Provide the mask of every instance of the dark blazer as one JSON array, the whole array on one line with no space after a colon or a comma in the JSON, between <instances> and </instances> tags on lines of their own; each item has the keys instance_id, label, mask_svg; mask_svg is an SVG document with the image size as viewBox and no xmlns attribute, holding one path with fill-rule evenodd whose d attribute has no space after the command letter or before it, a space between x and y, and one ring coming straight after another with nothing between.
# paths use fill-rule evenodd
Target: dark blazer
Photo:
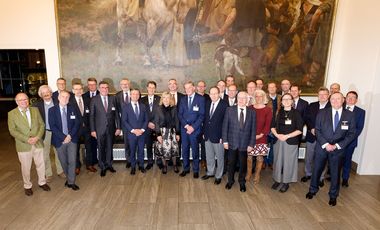
<instances>
[{"instance_id":1,"label":"dark blazer","mask_svg":"<svg viewBox=\"0 0 380 230\"><path fill-rule=\"evenodd\" d=\"M312 143L316 140L315 135L314 136L311 132L311 130L315 128L315 123L317 115L319 112L320 111L319 107L320 105L318 100L317 102L313 102L309 104L306 110L305 114L305 118L304 120L307 127L306 140L308 142ZM330 103L327 103L325 107L326 108L332 107Z\"/></svg>"},{"instance_id":2,"label":"dark blazer","mask_svg":"<svg viewBox=\"0 0 380 230\"><path fill-rule=\"evenodd\" d=\"M45 112L45 105L44 101L40 99L41 100L38 100L35 104L34 102L33 107L37 107L43 120L45 123L49 121L46 121ZM53 100L53 104L56 105L56 102L55 104Z\"/></svg>"},{"instance_id":3,"label":"dark blazer","mask_svg":"<svg viewBox=\"0 0 380 230\"><path fill-rule=\"evenodd\" d=\"M274 111L273 105L273 101L271 97L270 97L268 93L267 97L268 101L267 106L271 108L273 113L273 118L274 120L276 116L281 107L281 96L277 94L275 99L277 104L276 110Z\"/></svg>"},{"instance_id":4,"label":"dark blazer","mask_svg":"<svg viewBox=\"0 0 380 230\"><path fill-rule=\"evenodd\" d=\"M163 105L162 105L158 107L156 111L157 112L154 117L155 131L157 133L157 137L161 135L161 131L160 128L162 128L164 124L165 120L163 109ZM177 108L178 107L174 106L171 111L171 118L172 122L170 126L175 127L176 131L176 134L179 135L180 133L180 127L178 118L177 113Z\"/></svg>"},{"instance_id":5,"label":"dark blazer","mask_svg":"<svg viewBox=\"0 0 380 230\"><path fill-rule=\"evenodd\" d=\"M301 98L299 98L297 104L296 108L299 112L301 115L303 120L305 120L305 116L307 107L308 107L309 103Z\"/></svg>"},{"instance_id":6,"label":"dark blazer","mask_svg":"<svg viewBox=\"0 0 380 230\"><path fill-rule=\"evenodd\" d=\"M115 96L116 104L119 114L122 115L122 112L124 108L124 106L130 102L129 100L127 103L124 100L124 95L123 91L118 91L120 92L117 92ZM129 96L130 98L130 93Z\"/></svg>"},{"instance_id":7,"label":"dark blazer","mask_svg":"<svg viewBox=\"0 0 380 230\"><path fill-rule=\"evenodd\" d=\"M365 110L364 110L359 107L355 106L353 112L355 117L356 131L354 140L349 144L350 149L351 148L355 148L357 146L358 142L358 137L361 133L364 127L365 119Z\"/></svg>"},{"instance_id":8,"label":"dark blazer","mask_svg":"<svg viewBox=\"0 0 380 230\"><path fill-rule=\"evenodd\" d=\"M225 93L224 93L222 98L220 99L225 100L227 100L228 99L228 95Z\"/></svg>"},{"instance_id":9,"label":"dark blazer","mask_svg":"<svg viewBox=\"0 0 380 230\"><path fill-rule=\"evenodd\" d=\"M79 106L75 97L75 94L72 98L71 96L70 99L69 104L70 104L77 110L78 116L80 119L81 128L82 127L90 127L90 103L91 99L88 97L84 97L82 94L82 102L84 107L84 111L82 116L80 112Z\"/></svg>"},{"instance_id":10,"label":"dark blazer","mask_svg":"<svg viewBox=\"0 0 380 230\"><path fill-rule=\"evenodd\" d=\"M349 110L343 109L339 123L334 133L333 131L332 108L331 108L326 108L319 111L316 118L315 128L316 132L316 136L319 147L321 150L321 146L327 143L334 144L338 144L343 151L352 141L355 138L356 128L354 113L350 112ZM345 122L348 126L348 130L342 130L342 122Z\"/></svg>"},{"instance_id":11,"label":"dark blazer","mask_svg":"<svg viewBox=\"0 0 380 230\"><path fill-rule=\"evenodd\" d=\"M59 94L58 91L56 91L52 93L52 99L54 103L54 104L58 104L59 103L58 98ZM70 95L70 98L74 96L74 94L70 91L68 91Z\"/></svg>"},{"instance_id":12,"label":"dark blazer","mask_svg":"<svg viewBox=\"0 0 380 230\"><path fill-rule=\"evenodd\" d=\"M161 97L157 95L154 95L153 100L153 106L152 111L150 111L149 100L148 101L148 96L145 96L139 99L140 103L144 104L147 109L148 113L148 120L149 122L153 122L154 120L154 116L157 112L157 110L159 106L160 99Z\"/></svg>"},{"instance_id":13,"label":"dark blazer","mask_svg":"<svg viewBox=\"0 0 380 230\"><path fill-rule=\"evenodd\" d=\"M219 100L219 102L216 108L214 108L214 112L212 117L210 119L210 111L212 103L212 101L210 101L206 104L205 115L204 123L203 127L204 131L204 138L206 141L209 140L213 143L219 143L221 138L222 138L222 130L224 117L226 110L228 106L227 102L223 100Z\"/></svg>"},{"instance_id":14,"label":"dark blazer","mask_svg":"<svg viewBox=\"0 0 380 230\"><path fill-rule=\"evenodd\" d=\"M226 102L228 106L230 106L229 101L229 97L227 97L229 96L225 97L224 101ZM237 105L237 95L234 100L234 106Z\"/></svg>"},{"instance_id":15,"label":"dark blazer","mask_svg":"<svg viewBox=\"0 0 380 230\"><path fill-rule=\"evenodd\" d=\"M239 120L238 121L239 114L237 106L233 106L227 108L225 113L222 130L222 137L223 143L228 143L230 149L234 150L238 149L240 151L247 151L248 146L254 147L256 143L256 112L248 107L247 106L246 112L246 116L245 123L243 129L240 129Z\"/></svg>"},{"instance_id":16,"label":"dark blazer","mask_svg":"<svg viewBox=\"0 0 380 230\"><path fill-rule=\"evenodd\" d=\"M107 112L105 111L100 94L91 99L90 106L90 128L91 132L95 130L98 134L98 136L107 132L113 135L115 133L116 129L120 129L120 119L116 104L115 97L108 95L108 107Z\"/></svg>"},{"instance_id":17,"label":"dark blazer","mask_svg":"<svg viewBox=\"0 0 380 230\"><path fill-rule=\"evenodd\" d=\"M86 98L92 99L90 96L90 91L88 91L81 96L86 97L88 97ZM97 90L96 91L96 95L95 96L99 95L100 92Z\"/></svg>"},{"instance_id":18,"label":"dark blazer","mask_svg":"<svg viewBox=\"0 0 380 230\"><path fill-rule=\"evenodd\" d=\"M179 92L177 92L177 103L176 104L177 108L177 112L179 112L179 109L180 103L183 97L186 97L186 95Z\"/></svg>"},{"instance_id":19,"label":"dark blazer","mask_svg":"<svg viewBox=\"0 0 380 230\"><path fill-rule=\"evenodd\" d=\"M52 137L51 141L54 146L58 148L62 145L62 143L66 137L67 136L63 133L62 126L62 121L60 107L58 104L53 107L49 109L49 122L50 128L52 132ZM72 105L68 104L67 107L67 117L68 133L71 137L71 142L76 143L78 142L78 133L80 126L80 119L78 119L79 115L76 110Z\"/></svg>"},{"instance_id":20,"label":"dark blazer","mask_svg":"<svg viewBox=\"0 0 380 230\"><path fill-rule=\"evenodd\" d=\"M139 116L137 120L134 110L132 106L133 103L128 103L124 108L122 115L122 125L124 130L127 130L128 134L129 135L132 129L142 129L147 130L148 124L148 113L147 109L145 105L141 103L139 103Z\"/></svg>"},{"instance_id":21,"label":"dark blazer","mask_svg":"<svg viewBox=\"0 0 380 230\"><path fill-rule=\"evenodd\" d=\"M178 116L181 126L184 130L184 126L189 125L191 125L194 129L194 131L201 131L202 125L204 119L205 109L205 101L204 97L196 93L195 92L194 96L190 110L189 111L188 104L188 96L186 96L182 97L180 102ZM194 108L198 108L197 110Z\"/></svg>"}]
</instances>

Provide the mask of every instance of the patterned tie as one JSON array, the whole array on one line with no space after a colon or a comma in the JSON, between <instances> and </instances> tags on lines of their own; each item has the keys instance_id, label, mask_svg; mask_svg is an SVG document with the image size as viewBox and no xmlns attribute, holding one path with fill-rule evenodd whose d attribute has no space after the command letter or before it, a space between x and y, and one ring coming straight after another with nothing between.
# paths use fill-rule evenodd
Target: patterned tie
<instances>
[{"instance_id":1,"label":"patterned tie","mask_svg":"<svg viewBox=\"0 0 380 230\"><path fill-rule=\"evenodd\" d=\"M67 118L67 114L65 106L63 109L62 107L62 117L61 115L62 123L62 131L66 136L68 133L68 129Z\"/></svg>"},{"instance_id":2,"label":"patterned tie","mask_svg":"<svg viewBox=\"0 0 380 230\"><path fill-rule=\"evenodd\" d=\"M135 103L135 107L134 111L135 109L135 113L137 120L139 117L139 111L137 103Z\"/></svg>"},{"instance_id":3,"label":"patterned tie","mask_svg":"<svg viewBox=\"0 0 380 230\"><path fill-rule=\"evenodd\" d=\"M337 110L334 117L334 131L333 129L334 133L337 128L339 123L339 114Z\"/></svg>"},{"instance_id":4,"label":"patterned tie","mask_svg":"<svg viewBox=\"0 0 380 230\"><path fill-rule=\"evenodd\" d=\"M103 103L105 111L107 112L108 106L107 100L106 97L107 96L103 97L104 103Z\"/></svg>"},{"instance_id":5,"label":"patterned tie","mask_svg":"<svg viewBox=\"0 0 380 230\"><path fill-rule=\"evenodd\" d=\"M210 118L212 118L214 111L214 104L215 104L213 101L210 114Z\"/></svg>"},{"instance_id":6,"label":"patterned tie","mask_svg":"<svg viewBox=\"0 0 380 230\"><path fill-rule=\"evenodd\" d=\"M190 96L188 102L188 109L191 110L192 100L192 96Z\"/></svg>"},{"instance_id":7,"label":"patterned tie","mask_svg":"<svg viewBox=\"0 0 380 230\"><path fill-rule=\"evenodd\" d=\"M151 113L153 108L153 103L151 99L149 104L150 110Z\"/></svg>"},{"instance_id":8,"label":"patterned tie","mask_svg":"<svg viewBox=\"0 0 380 230\"><path fill-rule=\"evenodd\" d=\"M84 111L84 107L83 106L82 99L80 98L78 98L78 103L81 114L83 117Z\"/></svg>"},{"instance_id":9,"label":"patterned tie","mask_svg":"<svg viewBox=\"0 0 380 230\"><path fill-rule=\"evenodd\" d=\"M243 129L244 127L244 111L243 113L244 109L243 108L239 109L241 110L240 115L239 123L240 125L240 129Z\"/></svg>"},{"instance_id":10,"label":"patterned tie","mask_svg":"<svg viewBox=\"0 0 380 230\"><path fill-rule=\"evenodd\" d=\"M175 99L175 95L173 94L171 94L171 97L174 102L175 106L177 104Z\"/></svg>"},{"instance_id":11,"label":"patterned tie","mask_svg":"<svg viewBox=\"0 0 380 230\"><path fill-rule=\"evenodd\" d=\"M30 126L26 113L27 110L25 109L26 110L22 110L22 115L25 120L29 126Z\"/></svg>"}]
</instances>

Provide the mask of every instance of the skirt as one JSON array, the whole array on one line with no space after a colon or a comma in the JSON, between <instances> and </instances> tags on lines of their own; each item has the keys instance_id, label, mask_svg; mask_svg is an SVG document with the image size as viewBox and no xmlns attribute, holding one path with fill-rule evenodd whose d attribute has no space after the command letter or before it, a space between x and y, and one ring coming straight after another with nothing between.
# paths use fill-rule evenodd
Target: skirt
<instances>
[{"instance_id":1,"label":"skirt","mask_svg":"<svg viewBox=\"0 0 380 230\"><path fill-rule=\"evenodd\" d=\"M247 154L250 156L267 156L269 151L268 151L269 149L267 145L268 144L257 144L253 147L255 148L250 152Z\"/></svg>"},{"instance_id":2,"label":"skirt","mask_svg":"<svg viewBox=\"0 0 380 230\"><path fill-rule=\"evenodd\" d=\"M175 129L164 128L160 128L163 140L162 144L157 141L156 141L154 146L155 154L157 158L161 158L167 160L169 160L174 157L178 157L179 155L179 148L178 143L176 139L176 134Z\"/></svg>"}]
</instances>

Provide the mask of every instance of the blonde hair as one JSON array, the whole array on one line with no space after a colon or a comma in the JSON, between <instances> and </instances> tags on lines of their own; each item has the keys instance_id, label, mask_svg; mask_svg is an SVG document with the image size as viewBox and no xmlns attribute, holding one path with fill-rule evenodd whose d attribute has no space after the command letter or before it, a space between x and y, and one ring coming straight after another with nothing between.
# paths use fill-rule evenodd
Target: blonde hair
<instances>
[{"instance_id":1,"label":"blonde hair","mask_svg":"<svg viewBox=\"0 0 380 230\"><path fill-rule=\"evenodd\" d=\"M253 104L256 104L256 101L255 96L258 94L262 96L263 96L263 104L267 104L268 103L268 99L265 92L263 90L257 89L256 89L253 95Z\"/></svg>"},{"instance_id":2,"label":"blonde hair","mask_svg":"<svg viewBox=\"0 0 380 230\"><path fill-rule=\"evenodd\" d=\"M161 98L159 104L159 105L163 105L163 98L167 96L168 96L170 100L169 101L169 105L171 106L175 106L175 102L172 96L172 94L166 91L162 93Z\"/></svg>"}]
</instances>

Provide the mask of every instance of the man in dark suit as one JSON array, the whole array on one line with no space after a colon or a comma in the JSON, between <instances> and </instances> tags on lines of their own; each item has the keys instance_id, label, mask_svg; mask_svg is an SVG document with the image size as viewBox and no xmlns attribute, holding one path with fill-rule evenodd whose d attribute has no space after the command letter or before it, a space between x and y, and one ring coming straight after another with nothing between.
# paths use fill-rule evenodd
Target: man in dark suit
<instances>
[{"instance_id":1,"label":"man in dark suit","mask_svg":"<svg viewBox=\"0 0 380 230\"><path fill-rule=\"evenodd\" d=\"M86 169L90 172L97 172L97 169L95 167L97 155L94 155L91 147L90 120L90 98L83 96L83 87L81 83L74 83L72 88L74 95L73 97L70 97L70 103L77 111L78 115L78 119L80 119L80 128L78 134L77 156L76 165L76 174L79 175L81 166L80 151L80 144L84 143L85 147L85 159Z\"/></svg>"},{"instance_id":2,"label":"man in dark suit","mask_svg":"<svg viewBox=\"0 0 380 230\"><path fill-rule=\"evenodd\" d=\"M320 87L318 91L318 101L311 103L307 108L305 114L305 123L307 127L306 140L305 166L305 175L301 179L302 182L306 182L311 179L313 165L314 161L316 142L315 123L317 115L321 109L332 107L328 101L329 95L329 90L324 87ZM322 173L319 185L321 188L324 184L324 173Z\"/></svg>"},{"instance_id":3,"label":"man in dark suit","mask_svg":"<svg viewBox=\"0 0 380 230\"><path fill-rule=\"evenodd\" d=\"M315 196L319 189L319 180L327 161L328 162L331 179L331 183L329 193L330 198L329 203L330 206L335 206L337 202L337 198L339 194L339 190L340 186L339 182L340 178L340 172L344 157L345 150L355 137L356 128L355 117L353 113L343 108L344 96L338 92L331 95L330 98L331 108L327 108L320 111L317 116L315 125L315 129L317 141L314 166L312 177L310 185L309 191L306 195L306 199L311 199Z\"/></svg>"},{"instance_id":4,"label":"man in dark suit","mask_svg":"<svg viewBox=\"0 0 380 230\"><path fill-rule=\"evenodd\" d=\"M224 152L222 140L222 131L223 121L226 109L228 106L226 102L219 97L219 89L216 87L212 87L210 90L210 96L211 100L206 104L204 124L203 127L206 152L207 166L207 173L202 177L203 181L215 176L215 184L220 184L224 169ZM217 159L218 165L215 171L215 156Z\"/></svg>"},{"instance_id":5,"label":"man in dark suit","mask_svg":"<svg viewBox=\"0 0 380 230\"><path fill-rule=\"evenodd\" d=\"M301 90L299 86L294 84L293 84L290 89L290 94L292 95L294 102L294 108L298 110L299 111L301 115L303 120L305 120L305 116L306 110L308 106L308 102L300 98Z\"/></svg>"},{"instance_id":6,"label":"man in dark suit","mask_svg":"<svg viewBox=\"0 0 380 230\"><path fill-rule=\"evenodd\" d=\"M70 96L70 93L64 90L59 93L58 100L60 103L49 109L49 122L50 128L52 132L52 143L55 147L58 153L59 158L67 179L64 185L74 190L75 191L80 189L75 183L75 173L77 152L78 132L80 128L80 119L77 117L79 116L74 106L68 104Z\"/></svg>"},{"instance_id":7,"label":"man in dark suit","mask_svg":"<svg viewBox=\"0 0 380 230\"><path fill-rule=\"evenodd\" d=\"M210 97L206 92L206 82L202 80L199 80L196 87L196 93L204 97L205 99L205 105L211 101ZM202 132L199 136L199 140L201 149L201 168L206 169L206 154L205 145L205 141L203 138L203 130L202 128Z\"/></svg>"},{"instance_id":8,"label":"man in dark suit","mask_svg":"<svg viewBox=\"0 0 380 230\"><path fill-rule=\"evenodd\" d=\"M52 97L52 101L53 99L54 104L58 104L58 96L61 91L65 91L66 89L66 79L65 79L61 77L57 79L56 82L57 87L57 91L53 92ZM70 91L70 96L74 96L73 95Z\"/></svg>"},{"instance_id":9,"label":"man in dark suit","mask_svg":"<svg viewBox=\"0 0 380 230\"><path fill-rule=\"evenodd\" d=\"M106 174L106 169L113 173L117 171L112 167L113 157L113 146L114 136L119 136L121 131L120 126L120 118L117 109L115 98L114 96L108 96L109 88L109 84L102 80L99 84L99 94L92 99L90 103L90 122L91 136L97 139L98 151L98 156L99 166L101 170L100 174L103 178Z\"/></svg>"},{"instance_id":10,"label":"man in dark suit","mask_svg":"<svg viewBox=\"0 0 380 230\"><path fill-rule=\"evenodd\" d=\"M217 86L220 92L220 97L222 100L226 100L228 99L228 95L225 92L226 88L226 84L224 80L220 80L218 81L216 86Z\"/></svg>"},{"instance_id":11,"label":"man in dark suit","mask_svg":"<svg viewBox=\"0 0 380 230\"><path fill-rule=\"evenodd\" d=\"M222 133L222 137L224 148L228 150L228 182L226 185L226 189L230 189L234 183L234 177L236 161L239 160L239 176L240 192L246 192L245 180L247 169L247 153L252 151L256 142L256 114L254 110L250 109L246 106L248 98L247 92L242 91L238 93L236 106L228 107L225 114L223 124Z\"/></svg>"},{"instance_id":12,"label":"man in dark suit","mask_svg":"<svg viewBox=\"0 0 380 230\"><path fill-rule=\"evenodd\" d=\"M136 169L136 150L139 169L142 173L145 173L144 164L144 147L146 131L148 127L148 111L144 104L138 102L140 95L140 91L134 88L131 92L131 102L124 106L122 118L123 116L122 124L127 133L128 137L129 145L130 149L131 175L135 175Z\"/></svg>"},{"instance_id":13,"label":"man in dark suit","mask_svg":"<svg viewBox=\"0 0 380 230\"><path fill-rule=\"evenodd\" d=\"M152 168L153 166L153 143L155 140L155 131L154 116L156 113L158 106L159 108L160 96L156 95L155 96L156 86L156 82L150 80L147 84L147 89L148 95L140 99L140 102L145 105L145 106L148 110L148 127L146 131L145 138L145 142L147 151L147 155L148 163L145 169L148 170Z\"/></svg>"},{"instance_id":14,"label":"man in dark suit","mask_svg":"<svg viewBox=\"0 0 380 230\"><path fill-rule=\"evenodd\" d=\"M356 104L358 100L358 96L357 92L353 91L349 91L346 95L346 109L351 111L355 114L356 131L354 140L348 145L345 151L343 163L342 180L342 187L347 187L349 186L348 182L350 174L352 160L352 156L356 147L358 143L358 138L362 131L364 127L365 119L365 110L361 109L360 107L356 106Z\"/></svg>"},{"instance_id":15,"label":"man in dark suit","mask_svg":"<svg viewBox=\"0 0 380 230\"><path fill-rule=\"evenodd\" d=\"M255 81L251 80L247 83L246 88L248 96L248 101L247 106L249 106L253 105L254 99L254 94L256 89L256 85Z\"/></svg>"},{"instance_id":16,"label":"man in dark suit","mask_svg":"<svg viewBox=\"0 0 380 230\"><path fill-rule=\"evenodd\" d=\"M182 148L183 166L183 170L180 176L183 177L190 172L190 161L189 157L190 153L190 146L191 146L193 162L193 178L199 178L199 147L198 136L200 135L204 118L205 110L205 99L201 96L195 93L195 88L193 82L190 81L184 84L185 91L187 96L182 98L179 107L179 111L178 115L180 123L181 128Z\"/></svg>"},{"instance_id":17,"label":"man in dark suit","mask_svg":"<svg viewBox=\"0 0 380 230\"><path fill-rule=\"evenodd\" d=\"M235 106L237 103L237 99L236 97L238 92L237 87L236 85L232 84L233 85L228 86L228 96L226 100L226 101L228 104L228 106Z\"/></svg>"},{"instance_id":18,"label":"man in dark suit","mask_svg":"<svg viewBox=\"0 0 380 230\"><path fill-rule=\"evenodd\" d=\"M269 82L267 86L268 92L267 99L268 97L268 102L267 106L272 109L272 117L275 118L277 114L281 107L281 97L277 92L277 87L275 82ZM263 166L267 165L271 168L272 168L273 160L273 148L275 141L276 143L277 138L270 132L268 135L269 152L268 155L265 160L265 164L263 164Z\"/></svg>"},{"instance_id":19,"label":"man in dark suit","mask_svg":"<svg viewBox=\"0 0 380 230\"><path fill-rule=\"evenodd\" d=\"M130 91L130 81L128 78L124 78L120 80L120 85L121 91L120 91L115 95L116 99L116 104L119 114L121 120L123 120L122 113L123 115L123 109L130 101L131 94ZM129 158L130 160L130 151L128 138L127 131L123 129L123 134L124 146L126 162L126 168L130 168L131 164Z\"/></svg>"}]
</instances>

